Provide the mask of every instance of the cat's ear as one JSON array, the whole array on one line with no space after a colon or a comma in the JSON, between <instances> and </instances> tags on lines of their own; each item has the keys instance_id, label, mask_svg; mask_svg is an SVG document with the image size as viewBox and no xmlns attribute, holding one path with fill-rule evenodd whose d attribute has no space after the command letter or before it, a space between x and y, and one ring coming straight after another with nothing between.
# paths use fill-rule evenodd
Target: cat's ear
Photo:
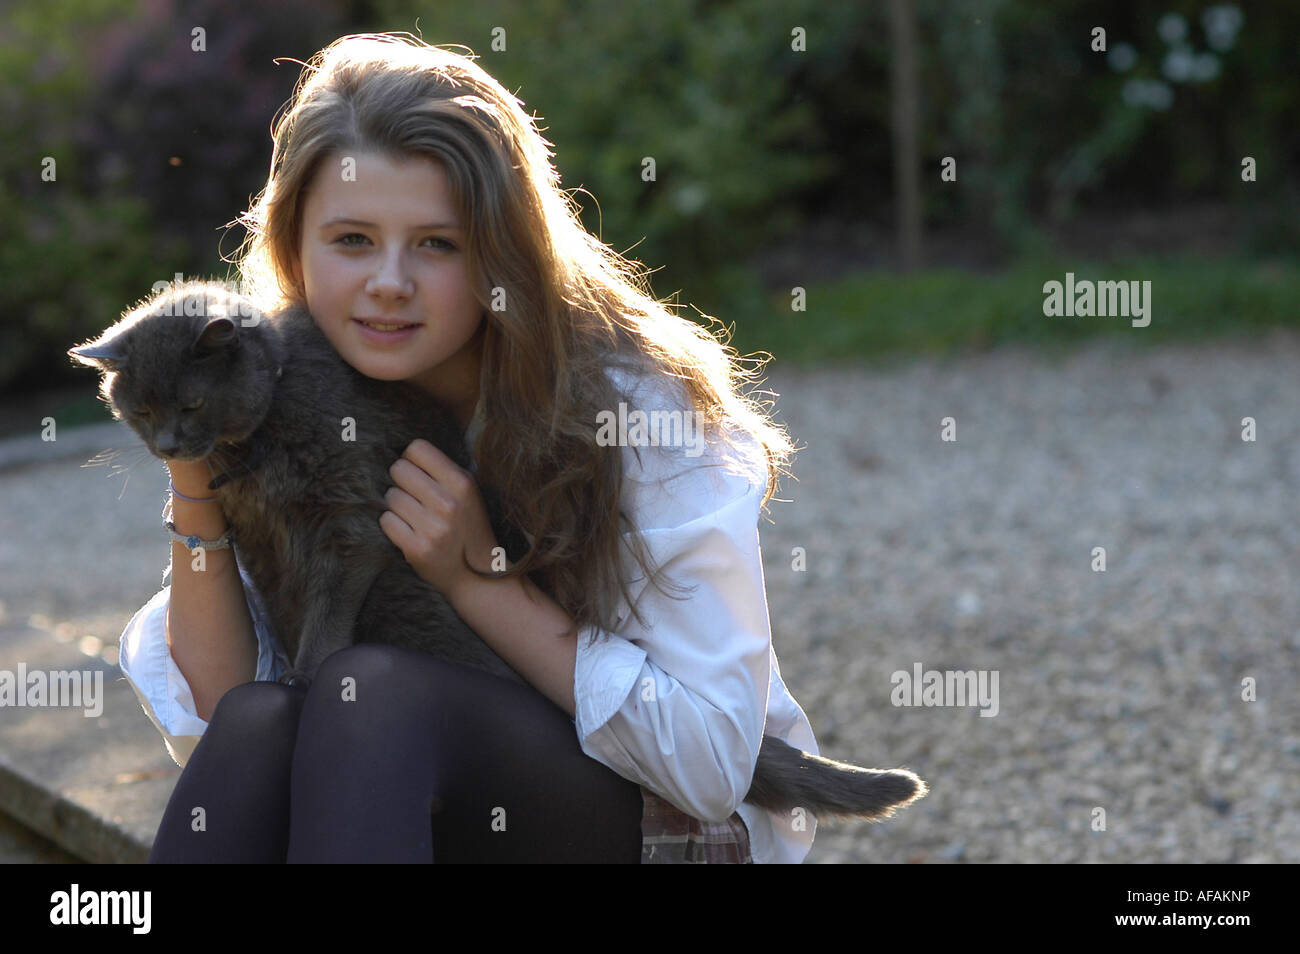
<instances>
[{"instance_id":1,"label":"cat's ear","mask_svg":"<svg viewBox=\"0 0 1300 954\"><path fill-rule=\"evenodd\" d=\"M75 348L69 349L67 354L83 364L109 371L120 371L126 367L126 357L123 336L119 335L106 340L103 338Z\"/></svg>"},{"instance_id":2,"label":"cat's ear","mask_svg":"<svg viewBox=\"0 0 1300 954\"><path fill-rule=\"evenodd\" d=\"M238 345L238 337L234 321L224 316L215 316L208 321L193 345L193 352L198 355L220 351Z\"/></svg>"}]
</instances>

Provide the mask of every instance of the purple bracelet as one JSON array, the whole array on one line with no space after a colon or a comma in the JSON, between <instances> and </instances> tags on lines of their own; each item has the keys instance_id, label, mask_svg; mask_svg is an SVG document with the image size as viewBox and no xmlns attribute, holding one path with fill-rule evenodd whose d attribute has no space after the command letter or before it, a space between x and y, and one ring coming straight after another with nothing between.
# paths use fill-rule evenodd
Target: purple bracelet
<instances>
[{"instance_id":1,"label":"purple bracelet","mask_svg":"<svg viewBox=\"0 0 1300 954\"><path fill-rule=\"evenodd\" d=\"M169 488L171 493L181 499L192 502L215 502L218 498L214 497L204 498L195 498L187 496L179 492L175 487L171 479L169 477Z\"/></svg>"}]
</instances>

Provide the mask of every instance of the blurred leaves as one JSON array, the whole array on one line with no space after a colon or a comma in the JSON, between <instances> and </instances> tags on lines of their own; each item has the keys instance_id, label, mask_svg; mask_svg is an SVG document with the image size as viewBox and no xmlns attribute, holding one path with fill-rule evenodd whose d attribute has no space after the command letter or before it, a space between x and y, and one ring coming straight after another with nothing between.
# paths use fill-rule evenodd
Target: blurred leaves
<instances>
[{"instance_id":1,"label":"blurred leaves","mask_svg":"<svg viewBox=\"0 0 1300 954\"><path fill-rule=\"evenodd\" d=\"M335 35L339 24L327 5L292 2L241 12L210 0L135 2L119 0L17 0L7 6L0 45L0 126L7 130L7 147L0 156L0 210L7 227L0 241L0 309L7 319L0 327L0 390L19 390L77 376L65 349L112 324L156 283L176 274L220 274L217 228L237 216L250 196L262 187L270 163L270 118L291 90L298 68L272 66L272 55L308 55ZM205 29L206 51L192 50L192 30ZM41 178L53 160L53 180Z\"/></svg>"},{"instance_id":2,"label":"blurred leaves","mask_svg":"<svg viewBox=\"0 0 1300 954\"><path fill-rule=\"evenodd\" d=\"M422 38L429 43L464 43L478 55L480 65L521 98L530 112L541 116L566 188L589 190L575 195L587 227L620 252L636 247L632 255L685 281L702 278L723 262L742 257L791 229L798 220L799 191L838 172L839 143L827 138L811 102L793 97L790 78L825 61L791 49L793 27L802 26L819 52L840 43L821 4L753 0L742 3L705 3L692 0L613 4L582 2L565 5L563 15L502 0L438 8L406 0L373 3L384 29L414 29L417 15ZM643 159L654 158L655 181L642 181ZM492 50L493 30L504 29L506 50Z\"/></svg>"},{"instance_id":3,"label":"blurred leaves","mask_svg":"<svg viewBox=\"0 0 1300 954\"><path fill-rule=\"evenodd\" d=\"M654 292L713 302L712 313L745 319L755 293L735 274L815 221L833 219L881 231L893 224L887 4L788 0L476 1L470 4L429 4L421 0L283 0L274 4L233 5L213 0L10 0L0 30L0 213L8 226L0 239L0 389L13 390L74 373L65 348L109 325L156 282L177 272L220 274L244 233L221 231L265 184L271 149L269 128L300 70L273 57L306 59L343 33L410 30L434 44L463 44L537 116L587 226L614 248L655 268ZM915 0L920 57L922 181L926 227L972 229L1010 259L1043 245L1039 230L1084 211L1176 208L1194 199L1235 205L1247 227L1243 254L1293 256L1300 247L1300 93L1295 71L1300 4L1165 0ZM957 158L958 182L940 183L940 161ZM1258 182L1240 181L1242 156L1258 161ZM1095 26L1106 28L1108 54L1089 48ZM56 160L57 179L41 181L45 157ZM194 28L205 29L206 51L192 50ZM644 158L655 159L655 181L642 180Z\"/></svg>"},{"instance_id":4,"label":"blurred leaves","mask_svg":"<svg viewBox=\"0 0 1300 954\"><path fill-rule=\"evenodd\" d=\"M129 13L134 5L116 0L44 0L12 4L7 12L7 28L0 37L0 123L6 130L7 147L0 155L0 217L7 225L0 243L0 311L6 318L0 326L0 385L31 382L47 375L55 364L68 364L64 350L117 318L130 275L146 266L151 256L143 201L128 195L98 200L84 190L88 161L75 140L82 111L95 81L86 61L97 34ZM44 170L52 171L52 180L43 179Z\"/></svg>"}]
</instances>

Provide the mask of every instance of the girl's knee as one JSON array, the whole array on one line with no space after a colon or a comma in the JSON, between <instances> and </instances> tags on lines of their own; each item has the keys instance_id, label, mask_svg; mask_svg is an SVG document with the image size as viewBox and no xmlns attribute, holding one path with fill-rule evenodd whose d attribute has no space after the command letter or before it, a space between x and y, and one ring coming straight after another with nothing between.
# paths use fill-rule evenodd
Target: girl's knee
<instances>
[{"instance_id":1,"label":"girl's knee","mask_svg":"<svg viewBox=\"0 0 1300 954\"><path fill-rule=\"evenodd\" d=\"M472 684L491 677L461 665L443 660L421 651L381 644L361 643L333 653L320 666L312 687L329 687L329 691L345 690L349 687L382 686L386 693L398 693L407 689L418 690L422 696L432 692L453 692L457 686Z\"/></svg>"},{"instance_id":2,"label":"girl's knee","mask_svg":"<svg viewBox=\"0 0 1300 954\"><path fill-rule=\"evenodd\" d=\"M296 718L302 703L301 691L274 682L255 681L235 686L226 692L217 703L210 724L219 730L256 731L271 725L287 722Z\"/></svg>"},{"instance_id":3,"label":"girl's knee","mask_svg":"<svg viewBox=\"0 0 1300 954\"><path fill-rule=\"evenodd\" d=\"M312 684L313 688L323 686L346 688L346 680L353 680L354 684L376 680L391 680L409 667L423 655L413 651L385 645L362 643L340 650L327 657L321 665Z\"/></svg>"}]
</instances>

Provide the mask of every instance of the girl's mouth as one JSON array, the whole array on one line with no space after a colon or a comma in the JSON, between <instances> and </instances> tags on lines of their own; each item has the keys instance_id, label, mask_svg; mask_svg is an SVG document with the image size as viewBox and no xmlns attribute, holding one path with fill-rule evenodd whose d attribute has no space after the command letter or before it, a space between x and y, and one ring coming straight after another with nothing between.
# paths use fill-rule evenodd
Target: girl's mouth
<instances>
[{"instance_id":1,"label":"girl's mouth","mask_svg":"<svg viewBox=\"0 0 1300 954\"><path fill-rule=\"evenodd\" d=\"M421 325L417 323L409 323L354 319L361 328L361 333L370 340L387 343L403 340L411 336Z\"/></svg>"},{"instance_id":2,"label":"girl's mouth","mask_svg":"<svg viewBox=\"0 0 1300 954\"><path fill-rule=\"evenodd\" d=\"M393 331L407 328L418 327L418 325L414 323L383 322L374 320L355 319L368 327L382 331Z\"/></svg>"}]
</instances>

